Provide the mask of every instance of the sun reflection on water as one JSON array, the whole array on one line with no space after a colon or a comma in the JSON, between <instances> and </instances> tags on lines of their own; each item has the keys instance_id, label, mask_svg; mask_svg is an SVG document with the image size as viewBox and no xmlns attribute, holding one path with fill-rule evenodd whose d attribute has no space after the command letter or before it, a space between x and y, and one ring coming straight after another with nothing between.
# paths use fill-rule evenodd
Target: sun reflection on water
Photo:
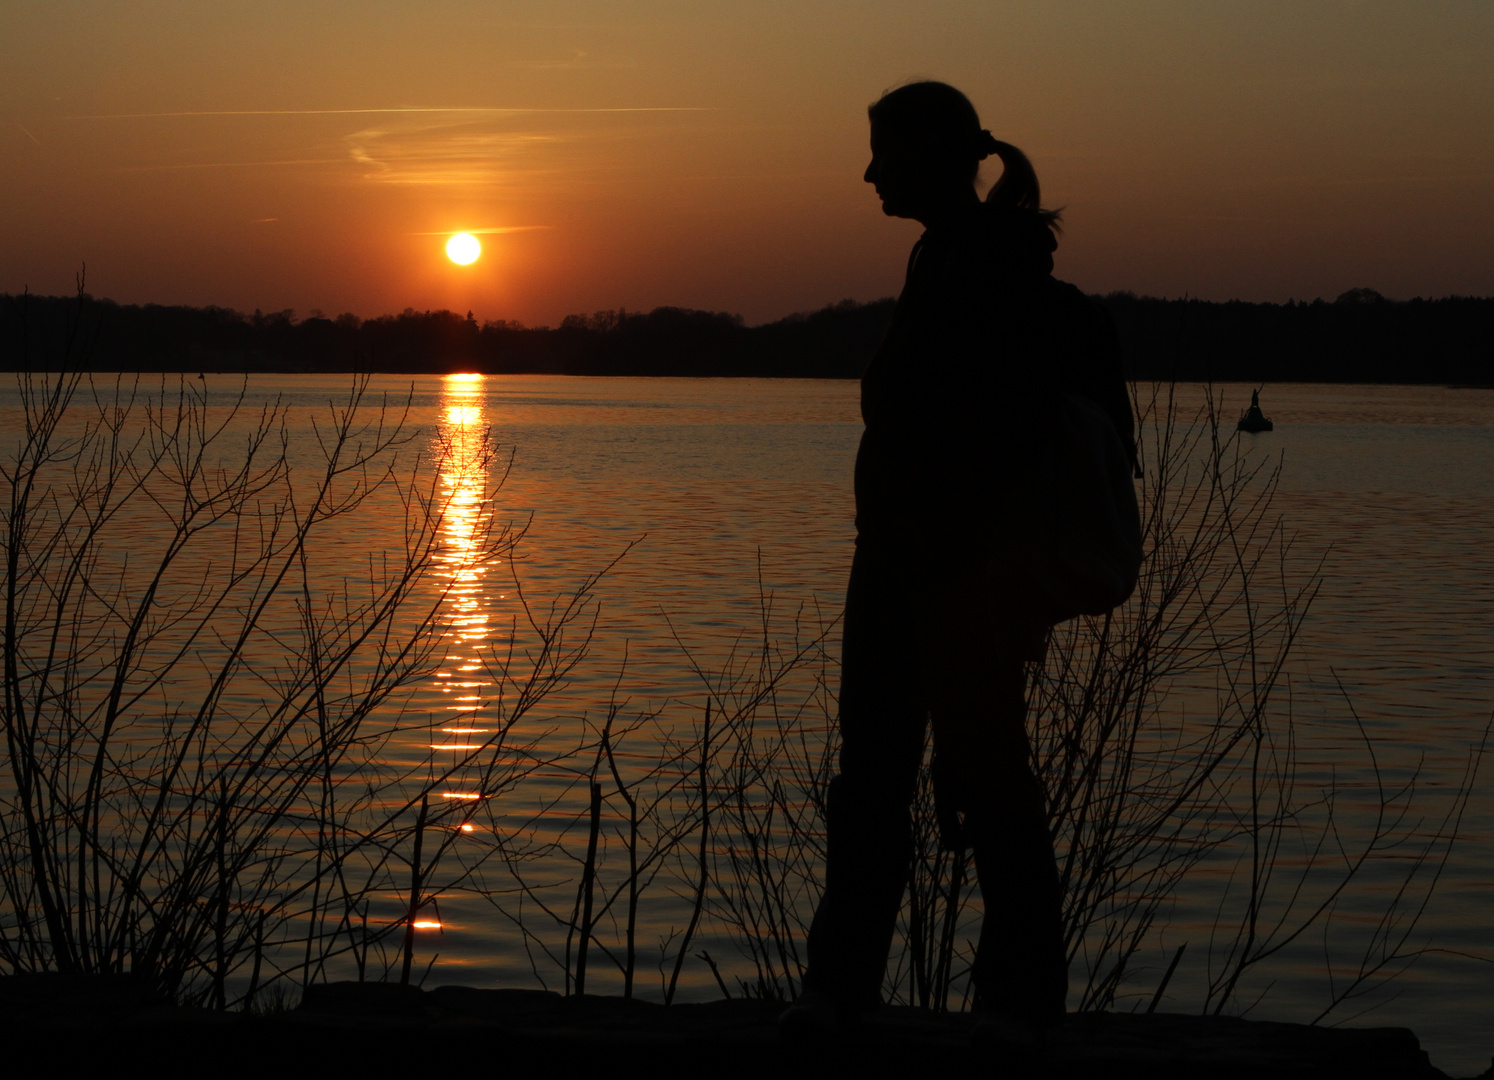
<instances>
[{"instance_id":1,"label":"sun reflection on water","mask_svg":"<svg viewBox=\"0 0 1494 1080\"><path fill-rule=\"evenodd\" d=\"M487 565L481 556L491 521L488 481L490 447L484 410L485 388L482 374L450 374L443 379L441 423L432 448L440 463L439 482L445 510L442 522L438 574L446 595L442 629L448 643L444 670L436 672L432 688L446 694L457 692L440 711L459 714L443 721L464 726L443 726L431 734L448 737L428 744L429 750L458 754L482 748L486 743L470 740L470 736L488 734L492 729L482 726L487 686L482 654L491 636L491 614L485 580ZM447 793L446 798L478 798L464 793Z\"/></svg>"}]
</instances>

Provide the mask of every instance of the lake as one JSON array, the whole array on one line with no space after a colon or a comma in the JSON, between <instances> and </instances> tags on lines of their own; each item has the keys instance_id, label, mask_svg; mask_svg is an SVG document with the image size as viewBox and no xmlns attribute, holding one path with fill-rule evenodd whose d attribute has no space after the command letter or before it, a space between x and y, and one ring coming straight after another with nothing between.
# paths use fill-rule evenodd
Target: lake
<instances>
[{"instance_id":1,"label":"lake","mask_svg":"<svg viewBox=\"0 0 1494 1080\"><path fill-rule=\"evenodd\" d=\"M594 584L596 630L587 656L526 721L553 746L577 745L617 699L622 717L659 714L619 754L623 774L648 771L652 729L687 741L710 697L692 663L710 672L749 654L766 632L775 642L831 624L840 605L853 542L851 469L860 428L856 384L840 381L380 376L370 388L409 399L416 449L450 448L441 482L462 508L444 523L451 551L483 520L528 524L523 541L504 564L461 580L441 609L451 646L437 675L419 685L407 708L431 715L430 742L411 736L388 752L433 760L502 711L482 664L500 649L523 596L533 607L623 557ZM1277 430L1232 442L1229 453L1281 467L1271 514L1293 539L1275 575L1301 585L1321 563L1321 586L1303 622L1271 708L1292 718L1298 795L1305 806L1326 786L1343 792L1336 821L1350 840L1371 826L1373 764L1390 784L1417 784L1403 830L1412 844L1383 854L1363 874L1365 888L1337 904L1331 963L1340 983L1377 939L1377 920L1415 848L1445 819L1494 703L1494 389L1304 385L1266 386L1261 397ZM1413 1027L1437 1065L1455 1075L1478 1072L1494 1050L1485 1032L1494 997L1494 799L1481 779L1462 818L1462 835L1422 918L1401 949L1433 948L1381 990L1340 1006L1328 1019ZM428 983L562 986L555 929L519 935L511 914L548 898L566 907L576 896L578 846L585 848L587 762L560 757L536 769L485 827L523 829L532 858L520 868L534 886L501 910L468 890L443 899L438 932L418 940ZM1163 909L1116 1008L1145 1007L1177 945L1189 944L1161 1008L1195 1011L1216 964L1208 944L1226 874L1208 863ZM1321 937L1310 933L1263 967L1231 1009L1269 1018L1310 1020L1327 990ZM683 845L640 909L638 993L657 998L668 973L659 970L660 942L689 921L692 847ZM290 406L294 437L310 439L309 413L346 392L346 380L321 376L253 377L248 398L278 396ZM690 951L711 953L732 991L752 972L727 935L707 922ZM1158 709L1209 713L1219 688L1207 671L1180 679ZM513 457L503 484L486 500L476 444L485 430ZM691 960L680 975L680 995L700 999L720 993L708 965ZM589 992L619 993L617 970L594 956ZM1250 387L1213 387L1231 421L1248 401ZM379 546L377 520L347 535L350 546ZM1181 412L1191 416L1204 399L1203 387L1180 387ZM490 895L511 887L491 867L483 885ZM688 784L686 759L657 775ZM616 829L621 802L608 793L607 829ZM230 378L210 380L213 400L225 400ZM812 676L784 689L811 698ZM1303 863L1295 856L1282 858L1283 875ZM1332 851L1319 864L1332 877Z\"/></svg>"}]
</instances>

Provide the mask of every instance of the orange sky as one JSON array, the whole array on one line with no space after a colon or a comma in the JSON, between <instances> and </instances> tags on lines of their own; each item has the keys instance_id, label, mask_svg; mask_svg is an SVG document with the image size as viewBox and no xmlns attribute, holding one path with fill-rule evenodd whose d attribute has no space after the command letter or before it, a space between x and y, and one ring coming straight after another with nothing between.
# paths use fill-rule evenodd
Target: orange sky
<instances>
[{"instance_id":1,"label":"orange sky","mask_svg":"<svg viewBox=\"0 0 1494 1080\"><path fill-rule=\"evenodd\" d=\"M433 2L90 2L5 0L0 9L0 291L66 292L84 260L93 293L122 300L361 314L442 307L545 325L571 312L667 304L736 311L753 323L849 297L866 300L896 292L916 224L886 220L865 184L865 107L883 88L916 76L944 78L968 92L989 128L1033 157L1049 204L1068 208L1058 274L1090 290L1285 301L1372 286L1392 297L1494 292L1494 3L1366 0L891 3L872 0L472 3ZM484 257L468 268L449 263L442 246L454 230L488 230Z\"/></svg>"}]
</instances>

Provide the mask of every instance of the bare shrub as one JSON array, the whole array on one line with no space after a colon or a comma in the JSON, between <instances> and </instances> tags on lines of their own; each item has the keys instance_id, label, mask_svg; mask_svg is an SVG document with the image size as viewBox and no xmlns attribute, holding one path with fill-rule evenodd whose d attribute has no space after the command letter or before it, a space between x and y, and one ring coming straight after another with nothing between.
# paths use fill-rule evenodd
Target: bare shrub
<instances>
[{"instance_id":1,"label":"bare shrub","mask_svg":"<svg viewBox=\"0 0 1494 1080\"><path fill-rule=\"evenodd\" d=\"M492 657L495 724L463 751L441 757L426 748L439 721L412 709L408 692L441 662L443 609L464 573L484 571L510 556L523 533L477 513L455 546L450 538L452 446L423 450L407 423L407 402L372 398L363 379L313 420L314 444L293 443L284 401L251 406L246 386L221 405L202 379L92 381L61 356L58 375L17 375L17 423L7 432L3 463L3 727L7 746L0 773L0 967L12 971L131 972L184 1001L248 1006L269 987L344 974L411 977L415 921L446 893L471 886L502 838L469 836L460 826L528 774L543 757L538 739L516 726L583 658L590 639L593 579L510 634L508 654ZM477 480L476 504L489 498L495 451L486 438L462 451ZM393 912L381 898L397 891L405 901Z\"/></svg>"}]
</instances>

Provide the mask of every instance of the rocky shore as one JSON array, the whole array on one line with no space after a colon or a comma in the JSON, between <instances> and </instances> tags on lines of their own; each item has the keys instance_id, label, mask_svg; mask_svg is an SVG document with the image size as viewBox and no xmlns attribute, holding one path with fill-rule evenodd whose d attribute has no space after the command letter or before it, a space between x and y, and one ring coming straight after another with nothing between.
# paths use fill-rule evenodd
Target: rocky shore
<instances>
[{"instance_id":1,"label":"rocky shore","mask_svg":"<svg viewBox=\"0 0 1494 1080\"><path fill-rule=\"evenodd\" d=\"M888 1007L843 1036L806 1046L785 1046L776 1035L777 1006L747 999L665 1006L616 998L566 998L545 991L441 987L430 991L373 982L313 985L297 1008L255 1016L184 1008L165 1002L130 979L45 975L0 977L0 1033L11 1056L32 1051L74 1064L144 1063L153 1076L189 1071L233 1076L396 1068L557 1075L639 1073L733 1077L915 1076L931 1070L962 1076L1208 1078L1419 1078L1443 1080L1410 1030L1399 1028L1325 1028L1235 1018L1169 1014L1075 1014L1042 1048L1023 1058L978 1052L970 1044L971 1017Z\"/></svg>"}]
</instances>

